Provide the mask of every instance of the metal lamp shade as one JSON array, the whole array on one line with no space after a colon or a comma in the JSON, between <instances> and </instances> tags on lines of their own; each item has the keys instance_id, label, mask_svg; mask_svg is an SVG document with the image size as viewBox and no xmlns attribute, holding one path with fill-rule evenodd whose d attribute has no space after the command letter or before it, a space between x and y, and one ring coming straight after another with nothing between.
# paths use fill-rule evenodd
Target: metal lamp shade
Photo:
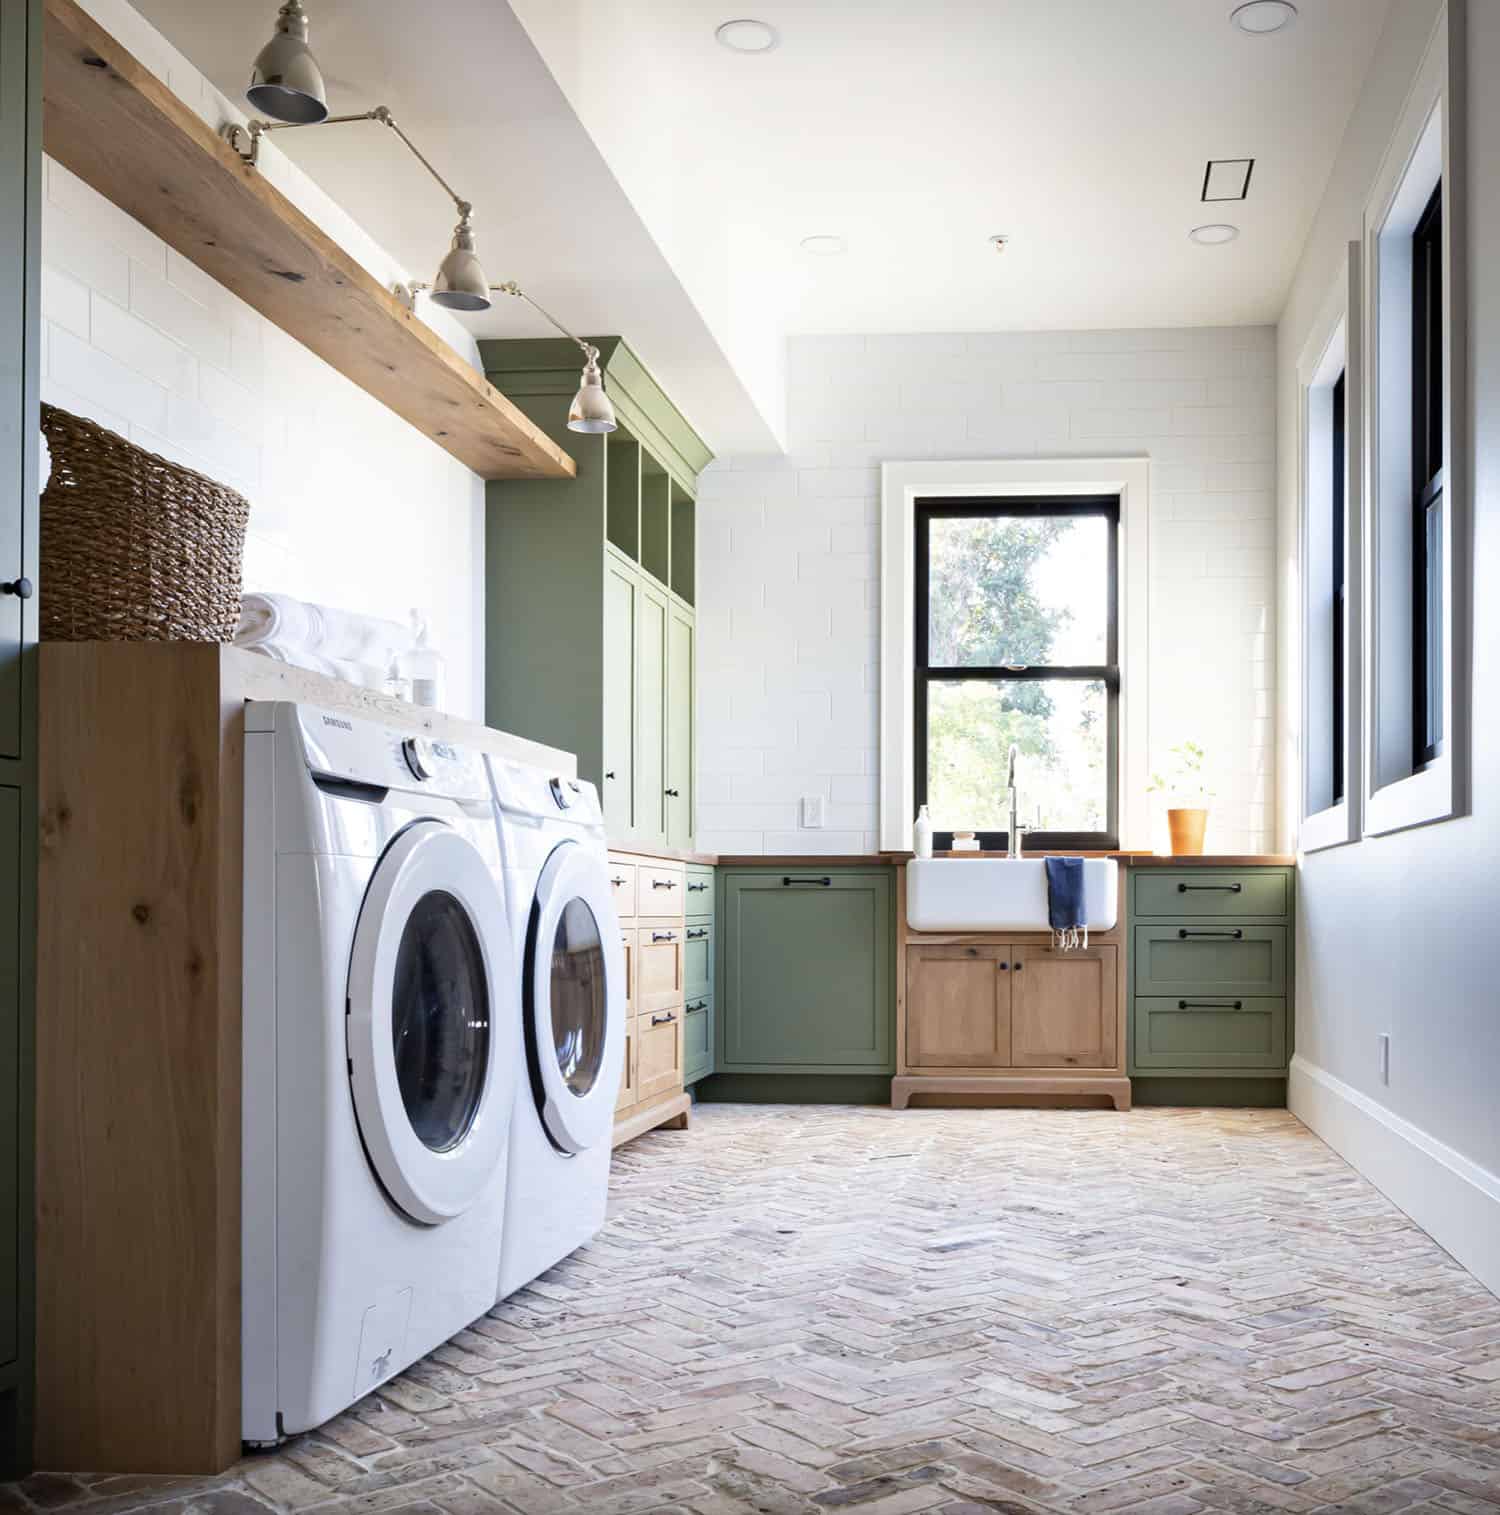
<instances>
[{"instance_id":1,"label":"metal lamp shade","mask_svg":"<svg viewBox=\"0 0 1500 1515\"><path fill-rule=\"evenodd\" d=\"M617 422L612 405L604 389L602 375L595 355L591 355L583 370L582 383L570 407L567 422L568 429L575 432L592 434L612 432L617 429Z\"/></svg>"},{"instance_id":2,"label":"metal lamp shade","mask_svg":"<svg viewBox=\"0 0 1500 1515\"><path fill-rule=\"evenodd\" d=\"M256 109L278 121L296 124L316 124L327 118L328 110L324 78L307 44L308 20L298 0L288 0L278 15L275 35L256 58L246 98Z\"/></svg>"},{"instance_id":3,"label":"metal lamp shade","mask_svg":"<svg viewBox=\"0 0 1500 1515\"><path fill-rule=\"evenodd\" d=\"M455 229L451 248L442 261L432 284L431 299L438 305L457 311L476 312L488 309L492 303L488 280L475 253L472 227L467 215Z\"/></svg>"}]
</instances>

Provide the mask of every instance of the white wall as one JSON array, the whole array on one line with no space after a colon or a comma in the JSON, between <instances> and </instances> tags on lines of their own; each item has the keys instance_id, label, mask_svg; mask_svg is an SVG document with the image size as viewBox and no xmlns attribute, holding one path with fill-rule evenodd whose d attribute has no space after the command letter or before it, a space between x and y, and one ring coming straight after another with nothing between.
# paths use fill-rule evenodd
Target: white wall
<instances>
[{"instance_id":1,"label":"white wall","mask_svg":"<svg viewBox=\"0 0 1500 1515\"><path fill-rule=\"evenodd\" d=\"M401 620L416 606L429 614L432 640L448 658L448 705L453 713L483 719L483 484L477 475L211 279L59 164L48 159L43 214L42 399L96 421L146 448L223 481L245 494L252 505L243 583ZM89 0L88 9L208 121L244 118L123 0ZM384 282L408 276L273 146L262 150L267 177ZM478 349L458 322L424 303L423 316L476 367Z\"/></svg>"},{"instance_id":2,"label":"white wall","mask_svg":"<svg viewBox=\"0 0 1500 1515\"><path fill-rule=\"evenodd\" d=\"M1500 601L1484 589L1500 577L1500 186L1488 147L1500 139L1500 96L1489 84L1500 72L1500 5L1468 4L1470 96L1465 124L1471 157L1466 181L1456 189L1467 197L1468 322L1474 577L1472 815L1460 819L1306 856L1300 870L1297 969L1297 1066L1292 1083L1292 1107L1486 1281L1500 1290L1500 933L1496 932L1495 864L1500 850ZM1294 835L1300 705L1296 651L1296 362L1321 299L1336 276L1345 242L1360 236L1362 208L1438 11L1435 0L1396 5L1345 139L1279 329L1280 567L1287 641L1280 682L1283 838ZM1377 1037L1391 1036L1390 1083L1378 1077Z\"/></svg>"},{"instance_id":3,"label":"white wall","mask_svg":"<svg viewBox=\"0 0 1500 1515\"><path fill-rule=\"evenodd\" d=\"M1185 738L1209 748L1215 797L1208 846L1228 852L1268 850L1273 829L1275 532L1274 330L1248 327L1085 332L797 338L789 352L791 455L784 459L721 459L705 473L699 498L700 684L699 841L727 852L862 852L877 848L878 580L879 463L890 460L1138 455L1152 460L1149 668L1124 670L1127 681L1148 691L1151 759ZM826 830L797 829L797 801L804 794L826 799Z\"/></svg>"}]
</instances>

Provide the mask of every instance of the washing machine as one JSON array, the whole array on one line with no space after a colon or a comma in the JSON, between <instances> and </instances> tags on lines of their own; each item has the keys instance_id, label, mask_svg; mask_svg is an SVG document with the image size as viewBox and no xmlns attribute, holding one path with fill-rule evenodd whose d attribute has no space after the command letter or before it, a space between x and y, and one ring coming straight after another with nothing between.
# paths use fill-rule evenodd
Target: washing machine
<instances>
[{"instance_id":1,"label":"washing machine","mask_svg":"<svg viewBox=\"0 0 1500 1515\"><path fill-rule=\"evenodd\" d=\"M489 778L482 754L307 704L252 702L246 706L243 1024L243 1438L260 1446L321 1424L491 1309L501 1249L511 1125L522 1060L514 939L506 908Z\"/></svg>"},{"instance_id":2,"label":"washing machine","mask_svg":"<svg viewBox=\"0 0 1500 1515\"><path fill-rule=\"evenodd\" d=\"M605 1218L613 1125L625 1053L627 1004L624 951L608 873L607 843L598 795L591 784L492 757L489 761L506 887L519 963L525 1070L515 1103L497 1298L507 1297L596 1235Z\"/></svg>"}]
</instances>

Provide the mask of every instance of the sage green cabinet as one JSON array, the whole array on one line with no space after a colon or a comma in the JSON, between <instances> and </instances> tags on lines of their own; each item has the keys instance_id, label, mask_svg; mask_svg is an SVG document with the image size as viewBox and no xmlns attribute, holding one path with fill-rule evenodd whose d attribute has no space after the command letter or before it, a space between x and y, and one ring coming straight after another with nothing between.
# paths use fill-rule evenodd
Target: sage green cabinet
<instances>
[{"instance_id":1,"label":"sage green cabinet","mask_svg":"<svg viewBox=\"0 0 1500 1515\"><path fill-rule=\"evenodd\" d=\"M579 352L571 343L547 340L480 343L487 378L572 455L578 470L573 480L493 481L486 490L486 719L489 724L577 754L580 776L599 785L611 841L624 846L690 848L694 831L696 604L694 500L698 475L712 454L620 337L594 338L620 426L613 434L569 433L565 416L579 380Z\"/></svg>"},{"instance_id":2,"label":"sage green cabinet","mask_svg":"<svg viewBox=\"0 0 1500 1515\"><path fill-rule=\"evenodd\" d=\"M1133 1079L1178 1081L1198 1079L1262 1080L1259 1089L1286 1076L1293 1032L1291 966L1296 871L1285 866L1226 868L1146 865L1132 868L1129 880L1130 977L1129 1070ZM1149 1103L1149 1082L1136 1092Z\"/></svg>"},{"instance_id":3,"label":"sage green cabinet","mask_svg":"<svg viewBox=\"0 0 1500 1515\"><path fill-rule=\"evenodd\" d=\"M684 992L688 999L710 995L713 990L714 949L712 924L707 921L690 921L686 925L684 933Z\"/></svg>"},{"instance_id":4,"label":"sage green cabinet","mask_svg":"<svg viewBox=\"0 0 1500 1515\"><path fill-rule=\"evenodd\" d=\"M1137 926L1134 935L1134 990L1139 995L1169 995L1205 991L1220 995L1280 995L1285 992L1287 927L1248 925L1210 928L1194 925L1164 926Z\"/></svg>"},{"instance_id":5,"label":"sage green cabinet","mask_svg":"<svg viewBox=\"0 0 1500 1515\"><path fill-rule=\"evenodd\" d=\"M714 1067L713 1046L713 1002L711 994L695 997L689 996L685 1006L684 1027L685 1046L684 1057L684 1085L691 1085L711 1073Z\"/></svg>"},{"instance_id":6,"label":"sage green cabinet","mask_svg":"<svg viewBox=\"0 0 1500 1515\"><path fill-rule=\"evenodd\" d=\"M718 1032L716 1072L894 1072L894 881L890 868L821 867L720 870Z\"/></svg>"},{"instance_id":7,"label":"sage green cabinet","mask_svg":"<svg viewBox=\"0 0 1500 1515\"><path fill-rule=\"evenodd\" d=\"M4 0L0 5L0 580L6 587L0 595L0 1482L31 1471L34 1369L34 1073L37 810L36 668L38 599L15 592L23 579L38 587L38 448L40 348L40 188L42 181L42 0Z\"/></svg>"}]
</instances>

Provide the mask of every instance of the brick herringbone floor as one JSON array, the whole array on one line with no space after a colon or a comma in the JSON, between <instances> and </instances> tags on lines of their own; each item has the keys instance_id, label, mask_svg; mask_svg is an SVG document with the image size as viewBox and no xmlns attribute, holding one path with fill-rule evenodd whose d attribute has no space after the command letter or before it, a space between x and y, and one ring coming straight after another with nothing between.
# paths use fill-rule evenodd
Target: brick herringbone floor
<instances>
[{"instance_id":1,"label":"brick herringbone floor","mask_svg":"<svg viewBox=\"0 0 1500 1515\"><path fill-rule=\"evenodd\" d=\"M324 1430L209 1481L40 1476L4 1493L0 1505L98 1512L148 1508L253 1515L264 1509L521 1515L766 1512L1107 1512L1500 1511L1500 1303L1291 1117L1281 1112L1139 1111L1123 1116L1094 1112L706 1107L689 1133L653 1133L617 1154L611 1223L596 1242Z\"/></svg>"}]
</instances>

